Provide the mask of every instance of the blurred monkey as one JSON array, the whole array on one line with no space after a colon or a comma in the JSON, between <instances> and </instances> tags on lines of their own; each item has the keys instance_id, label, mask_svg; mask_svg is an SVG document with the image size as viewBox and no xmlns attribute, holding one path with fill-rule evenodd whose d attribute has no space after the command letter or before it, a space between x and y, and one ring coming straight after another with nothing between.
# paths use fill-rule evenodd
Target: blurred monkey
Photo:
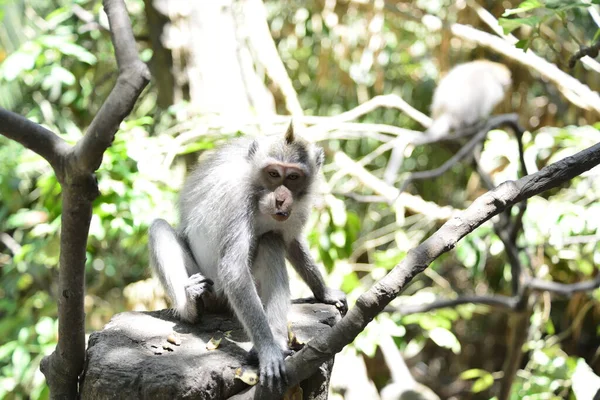
<instances>
[{"instance_id":1,"label":"blurred monkey","mask_svg":"<svg viewBox=\"0 0 600 400\"><path fill-rule=\"evenodd\" d=\"M432 124L424 133L434 139L443 137L454 131L470 127L488 118L497 104L503 100L508 89L512 83L510 70L503 64L486 60L478 60L457 65L442 79L434 92L431 110ZM393 184L397 177L397 172L402 162L405 147L399 139L394 148L384 174L384 179L388 184Z\"/></svg>"},{"instance_id":2,"label":"blurred monkey","mask_svg":"<svg viewBox=\"0 0 600 400\"><path fill-rule=\"evenodd\" d=\"M512 83L510 70L502 64L485 60L478 60L455 66L440 82L434 93L431 109L432 124L426 132L429 135L436 137L444 136L454 130L466 128L488 118L497 104L503 100L507 90Z\"/></svg>"}]
</instances>

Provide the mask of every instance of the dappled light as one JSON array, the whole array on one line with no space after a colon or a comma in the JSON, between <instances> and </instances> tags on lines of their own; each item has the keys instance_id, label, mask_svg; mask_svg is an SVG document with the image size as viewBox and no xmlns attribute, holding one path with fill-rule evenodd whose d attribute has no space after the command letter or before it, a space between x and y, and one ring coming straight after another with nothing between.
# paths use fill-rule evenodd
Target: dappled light
<instances>
[{"instance_id":1,"label":"dappled light","mask_svg":"<svg viewBox=\"0 0 600 400\"><path fill-rule=\"evenodd\" d=\"M320 170L311 190L299 249L281 246L280 259L310 266L314 257L318 271L289 270L292 298L313 297L339 307L307 345L287 331L296 353L282 361L289 375L287 398L298 396L310 375L336 356L330 380L319 390L331 399L399 399L418 392L420 399L552 399L589 400L600 393L600 187L599 173L600 7L596 1L466 1L406 2L394 0L236 0L187 2L147 0L110 0L52 1L3 0L0 11L0 399L43 399L80 393L77 384L89 338L109 337L113 316L124 327L110 351L96 346L93 361L115 366L105 377L96 363L86 367L97 384L110 386L110 380L156 367L170 350L147 344L174 331L185 337L167 375L205 393L220 384L227 396L275 398L284 392L263 393L261 384L248 388L232 373L251 347L248 341L227 356L188 346L185 335L195 332L171 311L152 312L178 306L171 283L161 284L149 268L149 226L158 217L176 229L185 227L181 249L194 263L220 261L227 255L216 236L195 244L190 233L203 222L212 229L228 217L233 221L259 221L270 198L245 168L257 150L252 144L218 168L208 161L215 150L241 137L268 144L264 136L281 135L292 125L296 136L306 139L295 163L267 157L272 178L306 179L307 165ZM214 175L196 181L194 189L239 180L249 192L238 196L230 187L220 201L196 195L189 220L180 221L182 187L198 162ZM274 223L262 232L248 230L246 266L253 273L259 240L288 232ZM322 307L309 303L290 316L300 331L313 329ZM297 216L279 204L297 200L307 193L288 189L289 181L274 197L281 223ZM225 337L217 323L202 331L202 344L214 337ZM168 387L157 380L142 391L150 397ZM176 263L174 252L162 253L168 271ZM261 281L249 274L248 287L261 289ZM230 224L228 233L247 233L240 225ZM309 164L317 159L323 148L324 165ZM335 304L345 293L349 304ZM249 303L250 290L238 296ZM251 206L260 193L266 200ZM194 273L184 264L185 279ZM202 204L202 218L192 213ZM248 314L245 326L258 318Z\"/></svg>"}]
</instances>

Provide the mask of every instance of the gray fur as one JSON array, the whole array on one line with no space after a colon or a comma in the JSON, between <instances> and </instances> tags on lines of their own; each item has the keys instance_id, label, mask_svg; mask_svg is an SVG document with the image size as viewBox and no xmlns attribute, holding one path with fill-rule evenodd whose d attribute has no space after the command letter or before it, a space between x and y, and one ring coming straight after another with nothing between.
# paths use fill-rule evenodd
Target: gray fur
<instances>
[{"instance_id":1,"label":"gray fur","mask_svg":"<svg viewBox=\"0 0 600 400\"><path fill-rule=\"evenodd\" d=\"M167 292L179 317L187 322L196 322L203 307L211 309L213 304L228 303L252 339L260 364L261 382L269 386L280 385L285 378L283 355L287 350L287 314L290 296L285 259L286 255L319 300L346 308L345 295L326 288L318 268L300 237L309 214L317 173L323 161L323 151L288 132L284 135L265 137L254 141L244 138L233 141L207 157L187 179L182 190L179 203L181 219L177 232L161 219L152 223L149 235L151 265ZM274 188L265 181L263 168L278 163L293 166L304 173L304 179L284 184L293 196L293 204L288 219L282 222L260 212L259 204L273 194Z\"/></svg>"}]
</instances>

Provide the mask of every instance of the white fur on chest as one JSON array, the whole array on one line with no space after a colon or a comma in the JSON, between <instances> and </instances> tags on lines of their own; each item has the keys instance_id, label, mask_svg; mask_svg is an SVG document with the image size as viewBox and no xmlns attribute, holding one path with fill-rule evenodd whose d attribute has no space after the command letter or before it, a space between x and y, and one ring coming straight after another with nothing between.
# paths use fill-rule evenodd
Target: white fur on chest
<instances>
[{"instance_id":1,"label":"white fur on chest","mask_svg":"<svg viewBox=\"0 0 600 400\"><path fill-rule=\"evenodd\" d=\"M302 221L299 215L292 212L288 220L282 222L275 220L272 216L268 215L260 214L256 220L256 234L260 236L268 232L274 232L282 234L285 242L288 243L302 233L303 225Z\"/></svg>"}]
</instances>

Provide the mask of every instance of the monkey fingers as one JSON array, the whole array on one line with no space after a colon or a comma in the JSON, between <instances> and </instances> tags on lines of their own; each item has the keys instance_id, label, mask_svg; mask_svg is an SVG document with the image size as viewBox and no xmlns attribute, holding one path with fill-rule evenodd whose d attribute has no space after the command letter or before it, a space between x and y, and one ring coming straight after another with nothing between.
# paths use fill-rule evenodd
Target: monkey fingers
<instances>
[{"instance_id":1,"label":"monkey fingers","mask_svg":"<svg viewBox=\"0 0 600 400\"><path fill-rule=\"evenodd\" d=\"M259 364L259 360L258 353L255 347L252 347L248 352L246 356L246 361L248 364L258 366ZM296 352L292 349L288 348L286 349L281 349L282 355L284 359L294 354Z\"/></svg>"},{"instance_id":2,"label":"monkey fingers","mask_svg":"<svg viewBox=\"0 0 600 400\"><path fill-rule=\"evenodd\" d=\"M279 354L273 353L266 357L259 357L260 371L260 380L261 384L270 390L279 389L283 389L287 383L287 378L284 359Z\"/></svg>"},{"instance_id":3,"label":"monkey fingers","mask_svg":"<svg viewBox=\"0 0 600 400\"><path fill-rule=\"evenodd\" d=\"M327 288L327 289L322 299L317 299L324 303L333 305L341 312L342 316L345 315L348 309L347 299L345 294L343 291Z\"/></svg>"}]
</instances>

